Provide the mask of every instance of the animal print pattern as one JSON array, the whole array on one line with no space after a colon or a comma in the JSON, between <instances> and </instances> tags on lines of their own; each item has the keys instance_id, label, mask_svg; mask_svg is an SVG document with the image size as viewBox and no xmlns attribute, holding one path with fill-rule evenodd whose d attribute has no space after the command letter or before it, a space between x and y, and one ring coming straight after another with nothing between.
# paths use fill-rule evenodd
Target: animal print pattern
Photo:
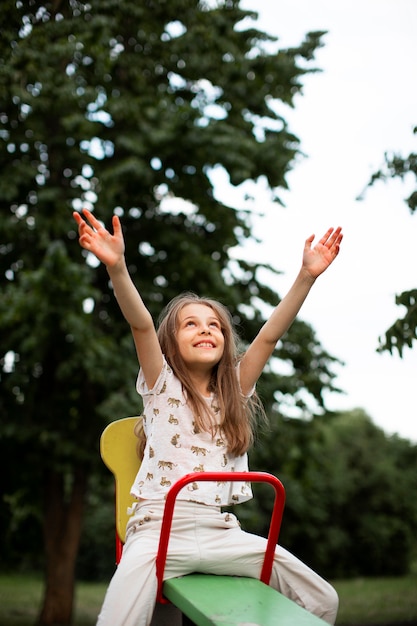
<instances>
[{"instance_id":1,"label":"animal print pattern","mask_svg":"<svg viewBox=\"0 0 417 626\"><path fill-rule=\"evenodd\" d=\"M197 432L192 413L187 404L179 381L165 360L163 368L157 382L152 390L148 390L141 371L138 376L137 389L143 399L143 425L146 438L144 457L131 491L136 498L155 499L163 499L171 485L184 475L191 472L222 471L248 471L247 456L233 457L228 453L226 440L223 433L219 430L214 437L208 432ZM178 498L219 506L242 502L252 497L250 483L195 481L181 491ZM213 412L214 418L220 421L219 410L215 402L215 397L211 397L208 401Z\"/></svg>"}]
</instances>

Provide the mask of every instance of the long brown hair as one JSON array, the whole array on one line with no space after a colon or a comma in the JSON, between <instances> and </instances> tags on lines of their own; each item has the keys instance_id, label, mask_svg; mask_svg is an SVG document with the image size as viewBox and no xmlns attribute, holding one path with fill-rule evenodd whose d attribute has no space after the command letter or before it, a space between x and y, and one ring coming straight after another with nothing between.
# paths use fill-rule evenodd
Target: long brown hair
<instances>
[{"instance_id":1,"label":"long brown hair","mask_svg":"<svg viewBox=\"0 0 417 626\"><path fill-rule=\"evenodd\" d=\"M215 396L216 407L220 412L220 429L227 439L229 452L238 457L246 452L253 442L256 418L259 413L264 415L261 404L255 392L250 398L243 397L236 373L236 366L239 360L238 345L238 337L233 324L231 314L225 306L215 300L200 297L193 293L184 293L173 299L161 313L157 332L162 351L167 361L180 381L187 397L187 401L194 415L196 428L201 431L213 431L213 415L203 398L193 387L188 369L181 356L177 343L178 315L185 305L195 303L202 304L211 308L219 319L224 340L224 350L222 358L213 369L210 384L210 390Z\"/></svg>"}]
</instances>

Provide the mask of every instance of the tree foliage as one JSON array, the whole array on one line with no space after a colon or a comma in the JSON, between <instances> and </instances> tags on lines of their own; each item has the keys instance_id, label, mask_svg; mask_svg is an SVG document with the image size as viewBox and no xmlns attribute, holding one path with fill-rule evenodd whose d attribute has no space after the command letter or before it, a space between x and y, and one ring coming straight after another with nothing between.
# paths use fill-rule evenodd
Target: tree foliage
<instances>
[{"instance_id":1,"label":"tree foliage","mask_svg":"<svg viewBox=\"0 0 417 626\"><path fill-rule=\"evenodd\" d=\"M299 152L299 140L289 129L282 113L301 91L304 74L315 70L312 62L323 33L309 33L298 47L280 50L277 41L256 29L250 19L256 15L241 9L237 0L208 3L191 0L109 0L36 2L32 0L7 1L2 4L0 52L0 209L0 287L1 428L0 451L3 467L14 467L13 475L4 471L3 537L11 539L5 552L12 559L43 524L46 567L45 598L40 618L42 624L70 622L74 569L89 478L98 494L100 489L99 434L108 420L141 411L134 390L136 362L130 336L114 300L105 269L79 250L71 212L86 205L108 224L113 213L122 216L129 268L154 316L178 292L191 289L227 302L246 341L252 338L263 319L261 301L276 305L277 295L257 278L259 266L229 252L251 236L250 213L228 205L213 189L213 172L222 168L233 186L264 176L276 201ZM298 393L297 403L306 411L306 395L322 406L322 388L333 388L332 359L320 346L307 325L297 321L282 347L282 355L294 369L281 382Z\"/></svg>"},{"instance_id":2,"label":"tree foliage","mask_svg":"<svg viewBox=\"0 0 417 626\"><path fill-rule=\"evenodd\" d=\"M360 408L348 412L316 418L312 421L292 420L278 416L272 422L271 431L265 434L252 454L251 467L267 470L280 477L286 488L287 497L280 542L316 570L331 578L362 576L405 575L410 569L416 550L415 527L417 520L417 505L412 495L417 487L416 467L417 457L417 446L396 436L387 436ZM263 525L263 533L267 533L272 503L271 493L267 492L268 487L258 487L258 501L249 507L245 523L252 530Z\"/></svg>"},{"instance_id":3,"label":"tree foliage","mask_svg":"<svg viewBox=\"0 0 417 626\"><path fill-rule=\"evenodd\" d=\"M417 289L411 289L396 295L395 300L396 304L405 308L405 312L403 316L398 318L386 332L384 338L381 338L380 343L379 350L382 351L388 350L391 354L396 349L401 358L405 347L412 348L414 342L417 338ZM409 178L415 178L417 183L417 154L412 152L407 156L403 156L399 154L385 154L385 161L383 167L372 175L369 186L373 185L378 181L386 181L393 178L398 178L402 180L406 177ZM415 213L417 206L417 188L404 200L409 208L411 214ZM417 126L413 132L417 135Z\"/></svg>"}]
</instances>

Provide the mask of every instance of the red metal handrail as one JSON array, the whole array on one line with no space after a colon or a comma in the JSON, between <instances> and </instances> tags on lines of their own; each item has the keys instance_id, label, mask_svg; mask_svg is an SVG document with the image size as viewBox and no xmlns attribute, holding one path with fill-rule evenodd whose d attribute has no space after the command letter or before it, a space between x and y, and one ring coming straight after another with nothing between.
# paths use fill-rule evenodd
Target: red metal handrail
<instances>
[{"instance_id":1,"label":"red metal handrail","mask_svg":"<svg viewBox=\"0 0 417 626\"><path fill-rule=\"evenodd\" d=\"M250 472L200 472L190 473L182 477L172 486L167 494L161 528L159 545L156 560L156 572L158 585L157 590L157 602L168 603L162 593L164 573L173 514L176 498L180 490L191 482L203 481L242 482L259 482L268 483L274 487L275 491L274 505L271 517L266 549L260 579L264 584L269 584L272 570L275 549L278 539L285 502L285 489L280 480L271 474L264 472Z\"/></svg>"}]
</instances>

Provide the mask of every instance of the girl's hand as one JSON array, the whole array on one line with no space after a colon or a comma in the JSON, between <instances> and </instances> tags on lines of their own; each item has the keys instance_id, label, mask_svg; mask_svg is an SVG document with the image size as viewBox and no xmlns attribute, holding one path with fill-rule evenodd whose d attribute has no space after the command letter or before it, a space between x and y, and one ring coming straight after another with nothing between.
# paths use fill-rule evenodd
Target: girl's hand
<instances>
[{"instance_id":1,"label":"girl's hand","mask_svg":"<svg viewBox=\"0 0 417 626\"><path fill-rule=\"evenodd\" d=\"M113 216L112 220L113 232L113 236L103 227L90 211L83 209L82 213L85 218L85 221L78 212L73 212L73 216L78 225L79 237L79 242L82 247L91 252L103 263L108 267L112 267L118 263L124 255L125 247L121 226L118 216Z\"/></svg>"},{"instance_id":2,"label":"girl's hand","mask_svg":"<svg viewBox=\"0 0 417 626\"><path fill-rule=\"evenodd\" d=\"M341 227L334 229L331 227L312 249L312 243L314 239L314 235L312 235L306 240L303 255L303 268L315 279L329 267L339 253L340 245L343 237Z\"/></svg>"}]
</instances>

